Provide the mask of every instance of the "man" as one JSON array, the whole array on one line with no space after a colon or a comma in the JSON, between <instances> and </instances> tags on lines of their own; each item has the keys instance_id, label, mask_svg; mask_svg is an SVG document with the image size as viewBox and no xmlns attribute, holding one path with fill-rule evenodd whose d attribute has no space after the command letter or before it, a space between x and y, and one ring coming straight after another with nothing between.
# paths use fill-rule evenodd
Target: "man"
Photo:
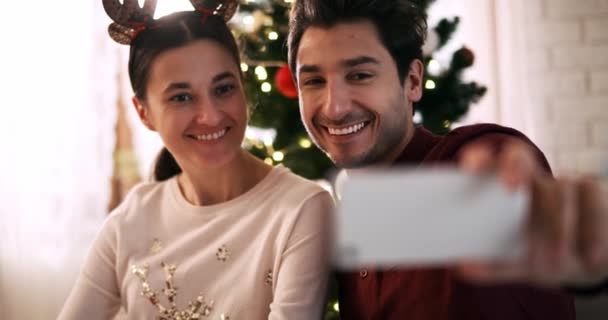
<instances>
[{"instance_id":1,"label":"man","mask_svg":"<svg viewBox=\"0 0 608 320\"><path fill-rule=\"evenodd\" d=\"M528 232L529 254L526 260L515 263L470 263L444 268L377 271L364 269L359 273L345 273L337 275L342 318L348 319L574 319L573 299L564 291L557 288L562 285L589 283L605 277L608 264L608 208L597 181L590 179L555 180L551 176L550 169L541 151L522 134L513 129L492 125L479 125L460 128L441 138L413 125L413 104L421 99L423 79L422 48L426 32L425 15L407 0L299 0L293 4L288 44L289 63L298 87L302 119L312 140L339 166L348 169L376 166L415 165L430 165L440 163L455 163L474 174L494 169L506 187L515 188L525 185L530 187L532 197ZM555 289L542 288L549 285Z\"/></svg>"}]
</instances>

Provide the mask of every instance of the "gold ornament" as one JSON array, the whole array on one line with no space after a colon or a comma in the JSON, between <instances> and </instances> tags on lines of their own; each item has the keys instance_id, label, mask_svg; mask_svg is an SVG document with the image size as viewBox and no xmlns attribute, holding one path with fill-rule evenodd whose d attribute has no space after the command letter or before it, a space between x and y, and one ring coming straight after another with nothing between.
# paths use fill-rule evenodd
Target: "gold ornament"
<instances>
[{"instance_id":1,"label":"gold ornament","mask_svg":"<svg viewBox=\"0 0 608 320\"><path fill-rule=\"evenodd\" d=\"M162 248L162 242L158 239L155 238L153 241L153 243L150 249L150 253L152 254L155 254L159 252Z\"/></svg>"},{"instance_id":2,"label":"gold ornament","mask_svg":"<svg viewBox=\"0 0 608 320\"><path fill-rule=\"evenodd\" d=\"M165 272L165 287L161 291L167 298L170 304L168 308L161 304L158 295L159 290L152 290L148 280L149 270L149 266L145 265L141 267L132 266L132 273L140 279L142 283L142 296L146 297L151 304L156 307L159 315L158 320L197 320L204 316L209 316L213 309L214 301L206 302L202 294L196 297L195 302L189 301L187 310L178 310L176 304L176 297L178 293L178 289L173 282L173 277L177 269L176 265L162 262L161 265Z\"/></svg>"},{"instance_id":3,"label":"gold ornament","mask_svg":"<svg viewBox=\"0 0 608 320\"><path fill-rule=\"evenodd\" d=\"M217 253L216 251L216 256L219 261L226 262L229 257L230 257L230 253L225 244L222 247L218 248Z\"/></svg>"},{"instance_id":4,"label":"gold ornament","mask_svg":"<svg viewBox=\"0 0 608 320\"><path fill-rule=\"evenodd\" d=\"M265 276L265 280L264 280L267 285L272 285L273 281L273 272L272 270L268 270Z\"/></svg>"}]
</instances>

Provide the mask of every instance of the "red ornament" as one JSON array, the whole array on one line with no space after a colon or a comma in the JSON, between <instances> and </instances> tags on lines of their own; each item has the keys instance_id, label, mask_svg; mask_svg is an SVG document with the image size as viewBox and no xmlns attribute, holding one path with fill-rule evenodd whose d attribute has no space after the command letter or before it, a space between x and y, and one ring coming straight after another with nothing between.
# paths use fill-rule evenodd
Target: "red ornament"
<instances>
[{"instance_id":1,"label":"red ornament","mask_svg":"<svg viewBox=\"0 0 608 320\"><path fill-rule=\"evenodd\" d=\"M280 68L277 72L275 76L275 83L277 88L280 93L286 97L291 98L298 98L298 91L293 81L289 66L286 64Z\"/></svg>"},{"instance_id":2,"label":"red ornament","mask_svg":"<svg viewBox=\"0 0 608 320\"><path fill-rule=\"evenodd\" d=\"M453 64L458 68L466 68L470 67L474 64L475 60L475 54L470 49L466 47L462 47L462 48L458 50L454 53L453 60Z\"/></svg>"}]
</instances>

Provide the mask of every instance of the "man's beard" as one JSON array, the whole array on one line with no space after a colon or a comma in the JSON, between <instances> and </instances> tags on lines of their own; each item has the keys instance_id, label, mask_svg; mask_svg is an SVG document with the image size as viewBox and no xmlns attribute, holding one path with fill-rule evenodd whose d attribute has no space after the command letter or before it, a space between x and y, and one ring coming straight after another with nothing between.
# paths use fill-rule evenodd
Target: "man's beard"
<instances>
[{"instance_id":1,"label":"man's beard","mask_svg":"<svg viewBox=\"0 0 608 320\"><path fill-rule=\"evenodd\" d=\"M395 150L402 142L406 135L406 122L404 117L398 117L395 122L387 126L386 125L382 127L377 139L371 148L360 154L346 157L342 157L342 159L335 159L326 151L322 149L329 157L336 166L347 169L354 169L377 164L385 160L388 156L393 154Z\"/></svg>"},{"instance_id":2,"label":"man's beard","mask_svg":"<svg viewBox=\"0 0 608 320\"><path fill-rule=\"evenodd\" d=\"M316 139L311 128L305 126L309 136L315 145L330 158L330 159L338 168L353 169L378 164L387 160L397 152L403 150L397 150L401 145L406 137L409 126L413 125L411 118L412 117L411 110L408 114L407 102L404 96L399 91L391 100L390 107L385 110L384 117L380 118L381 121L377 138L371 147L358 154L348 156L336 159L326 150L331 148L326 148L319 143L322 139ZM371 123L366 126L372 126L374 121L379 121L378 116L374 114L369 110L363 109L358 112L349 114L342 119L335 121L327 119L320 115L312 120L312 126L317 128L330 125L339 126L349 123L355 123L360 120L371 119ZM371 128L363 128L366 130ZM306 123L303 118L303 123Z\"/></svg>"}]
</instances>

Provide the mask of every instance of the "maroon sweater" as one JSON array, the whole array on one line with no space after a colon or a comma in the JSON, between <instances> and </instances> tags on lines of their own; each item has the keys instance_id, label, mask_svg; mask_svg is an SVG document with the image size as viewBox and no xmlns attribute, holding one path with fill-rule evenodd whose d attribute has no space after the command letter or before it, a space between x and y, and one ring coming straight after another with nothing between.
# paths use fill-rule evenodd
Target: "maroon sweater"
<instances>
[{"instance_id":1,"label":"maroon sweater","mask_svg":"<svg viewBox=\"0 0 608 320\"><path fill-rule=\"evenodd\" d=\"M468 319L498 320L549 319L554 320L575 319L574 303L572 298L562 291L540 289L522 285L477 286L463 282L450 270L446 268L416 269L363 270L357 273L341 273L337 275L341 316L342 320L395 320L399 319L426 320L463 320ZM522 139L534 147L543 166L550 171L549 166L542 152L528 139L516 130L495 125L477 125L459 128L442 137L436 136L422 128L417 128L413 138L395 164L428 165L452 163L456 162L462 146L471 142L479 142L490 143L497 152L508 139Z\"/></svg>"}]
</instances>

